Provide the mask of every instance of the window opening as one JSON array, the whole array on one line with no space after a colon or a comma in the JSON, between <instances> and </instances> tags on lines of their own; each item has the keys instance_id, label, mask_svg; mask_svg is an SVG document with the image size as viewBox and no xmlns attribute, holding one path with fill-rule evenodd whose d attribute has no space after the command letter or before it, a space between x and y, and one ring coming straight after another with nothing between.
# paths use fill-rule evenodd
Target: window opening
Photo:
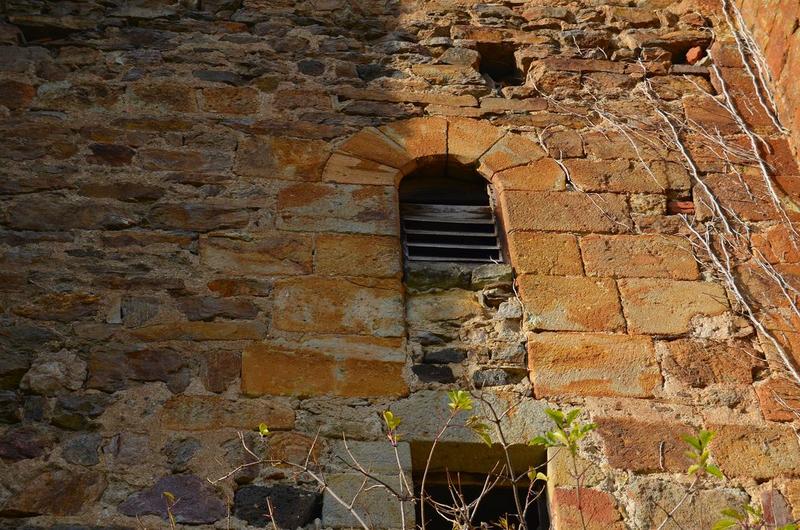
<instances>
[{"instance_id":1,"label":"window opening","mask_svg":"<svg viewBox=\"0 0 800 530\"><path fill-rule=\"evenodd\" d=\"M518 67L515 56L515 45L508 43L478 43L475 48L479 53L481 57L479 69L480 73L488 75L495 83L501 86L518 86L523 84L524 80L523 74Z\"/></svg>"},{"instance_id":2,"label":"window opening","mask_svg":"<svg viewBox=\"0 0 800 530\"><path fill-rule=\"evenodd\" d=\"M406 261L474 262L501 262L502 258L491 190L487 183L474 169L455 164L437 164L414 172L403 180L400 187L400 207L403 249Z\"/></svg>"},{"instance_id":3,"label":"window opening","mask_svg":"<svg viewBox=\"0 0 800 530\"><path fill-rule=\"evenodd\" d=\"M431 530L452 530L453 524L436 511L433 503L439 503L453 506L453 487L469 503L481 496L487 475L500 473L506 458L498 444L490 448L482 444L455 442L440 442L434 452L426 481L425 493L431 502L425 507L426 529ZM511 485L507 478L497 482L496 486L482 496L472 522L475 528L483 528L482 522L489 528L495 528L501 518L506 518L512 525L517 526L518 518ZM524 506L530 483L527 478L527 470L531 467L543 470L546 460L545 451L524 445L512 445L509 449L514 467L514 475L523 478L517 483L520 503ZM530 499L535 497L526 514L526 525L529 530L549 530L549 520L545 485L544 481L534 484ZM419 498L421 482L431 444L427 442L413 442L411 446L415 495ZM416 522L421 525L421 514L417 505Z\"/></svg>"}]
</instances>

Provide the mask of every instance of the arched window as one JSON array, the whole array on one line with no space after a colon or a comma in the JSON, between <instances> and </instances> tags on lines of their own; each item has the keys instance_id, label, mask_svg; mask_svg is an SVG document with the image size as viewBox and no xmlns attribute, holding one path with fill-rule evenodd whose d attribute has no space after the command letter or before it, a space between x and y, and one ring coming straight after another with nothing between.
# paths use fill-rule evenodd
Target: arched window
<instances>
[{"instance_id":1,"label":"arched window","mask_svg":"<svg viewBox=\"0 0 800 530\"><path fill-rule=\"evenodd\" d=\"M399 189L401 222L404 257L407 262L420 261L461 262L502 262L502 255L499 240L491 187L473 168L450 162L425 165L404 178Z\"/></svg>"}]
</instances>

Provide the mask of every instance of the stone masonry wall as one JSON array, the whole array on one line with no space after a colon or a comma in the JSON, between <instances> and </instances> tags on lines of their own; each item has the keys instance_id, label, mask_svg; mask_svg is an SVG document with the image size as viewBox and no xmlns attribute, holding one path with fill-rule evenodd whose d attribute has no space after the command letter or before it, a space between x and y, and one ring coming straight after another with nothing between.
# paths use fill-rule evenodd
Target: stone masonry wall
<instances>
[{"instance_id":1,"label":"stone masonry wall","mask_svg":"<svg viewBox=\"0 0 800 530\"><path fill-rule=\"evenodd\" d=\"M717 0L510 0L490 4L467 0L215 0L6 1L0 4L0 491L0 524L9 528L166 528L165 490L180 499L174 510L178 524L204 528L265 528L266 497L273 499L281 528L350 528L354 519L307 478L283 466L251 465L214 485L208 483L249 460L241 442L274 459L303 463L308 454L343 496L358 490L363 478L346 464L348 449L388 485L400 481L379 414L390 407L403 420L397 460L405 474L419 473L416 452L431 441L447 415L445 389L473 389L486 399L475 413L511 409L502 422L510 443L523 444L549 427L545 407L577 408L598 425L579 455L591 470L580 496L592 515L588 528L656 528L691 484L681 435L704 427L717 432L711 450L727 479L705 481L663 528L709 528L727 506L764 505L775 522L800 515L799 391L791 372L800 361L797 304L800 170L784 135L760 108ZM402 264L397 189L404 175L447 162L473 167L494 189L505 263L480 266ZM549 454L549 512L555 529L576 529L578 496L562 455ZM401 508L378 489L360 498L357 508L374 528L400 528ZM478 455L479 440L458 429L445 440ZM793 46L778 78L789 79L797 70ZM794 105L777 84L782 116ZM263 421L273 431L264 443L254 429Z\"/></svg>"}]
</instances>

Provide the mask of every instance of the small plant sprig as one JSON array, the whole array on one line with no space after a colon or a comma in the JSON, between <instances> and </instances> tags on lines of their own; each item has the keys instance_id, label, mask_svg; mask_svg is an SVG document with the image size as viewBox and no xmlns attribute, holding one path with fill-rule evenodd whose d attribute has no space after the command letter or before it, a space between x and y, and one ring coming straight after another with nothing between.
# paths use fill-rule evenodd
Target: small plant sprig
<instances>
[{"instance_id":1,"label":"small plant sprig","mask_svg":"<svg viewBox=\"0 0 800 530\"><path fill-rule=\"evenodd\" d=\"M387 429L387 437L391 443L392 446L396 448L400 439L400 435L397 430L402 421L399 417L395 416L391 410L385 410L382 415Z\"/></svg>"},{"instance_id":2,"label":"small plant sprig","mask_svg":"<svg viewBox=\"0 0 800 530\"><path fill-rule=\"evenodd\" d=\"M545 412L555 424L556 428L530 440L528 445L533 446L556 447L562 447L567 449L573 456L577 454L579 442L592 431L598 427L595 423L581 423L576 420L580 414L580 409L574 409L566 413L557 410L549 409L545 409Z\"/></svg>"},{"instance_id":3,"label":"small plant sprig","mask_svg":"<svg viewBox=\"0 0 800 530\"><path fill-rule=\"evenodd\" d=\"M764 521L763 512L760 508L749 504L745 504L739 509L731 508L727 508L721 511L722 517L712 526L712 530L726 530L730 529L749 530L798 530L797 523L790 523L782 526L770 525Z\"/></svg>"},{"instance_id":4,"label":"small plant sprig","mask_svg":"<svg viewBox=\"0 0 800 530\"><path fill-rule=\"evenodd\" d=\"M724 479L724 475L717 465L709 463L710 452L708 445L714 436L713 432L705 430L700 430L696 436L686 435L681 437L692 449L685 453L693 462L686 471L690 475L701 475L708 474L720 479Z\"/></svg>"}]
</instances>

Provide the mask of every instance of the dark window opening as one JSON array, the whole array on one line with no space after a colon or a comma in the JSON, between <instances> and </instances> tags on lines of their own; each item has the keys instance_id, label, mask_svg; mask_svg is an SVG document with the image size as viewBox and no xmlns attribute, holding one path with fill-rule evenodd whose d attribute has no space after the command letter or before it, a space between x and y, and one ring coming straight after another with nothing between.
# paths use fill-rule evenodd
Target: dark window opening
<instances>
[{"instance_id":1,"label":"dark window opening","mask_svg":"<svg viewBox=\"0 0 800 530\"><path fill-rule=\"evenodd\" d=\"M425 509L426 528L430 530L452 530L453 524L435 509L435 502L450 506L454 505L453 496L454 491L470 503L482 496L471 522L477 529L484 522L488 528L496 528L503 517L514 527L518 527L519 519L511 485L507 479L501 479L492 489L481 496L487 475L501 472L505 458L499 445L489 448L484 445L455 442L439 443L434 453L426 480L425 494L429 501ZM525 473L531 466L543 472L546 459L544 450L521 445L510 447L515 476L526 477L517 483L520 505L524 507L527 496L531 503L524 515L528 530L545 530L549 528L545 482L535 483L529 498L528 493L530 484ZM423 442L412 443L412 459L415 493L419 499L422 474L426 464L430 444ZM421 525L421 513L417 505L416 524Z\"/></svg>"},{"instance_id":2,"label":"dark window opening","mask_svg":"<svg viewBox=\"0 0 800 530\"><path fill-rule=\"evenodd\" d=\"M523 84L524 80L524 76L522 71L518 67L515 56L515 48L512 44L506 43L478 43L475 48L479 53L481 57L479 70L482 74L486 74L496 83L503 86L518 86Z\"/></svg>"},{"instance_id":3,"label":"dark window opening","mask_svg":"<svg viewBox=\"0 0 800 530\"><path fill-rule=\"evenodd\" d=\"M420 261L463 262L501 262L502 258L494 212L491 190L486 181L473 169L457 164L434 164L417 170L402 181L400 188L400 207L404 256L407 262Z\"/></svg>"}]
</instances>

